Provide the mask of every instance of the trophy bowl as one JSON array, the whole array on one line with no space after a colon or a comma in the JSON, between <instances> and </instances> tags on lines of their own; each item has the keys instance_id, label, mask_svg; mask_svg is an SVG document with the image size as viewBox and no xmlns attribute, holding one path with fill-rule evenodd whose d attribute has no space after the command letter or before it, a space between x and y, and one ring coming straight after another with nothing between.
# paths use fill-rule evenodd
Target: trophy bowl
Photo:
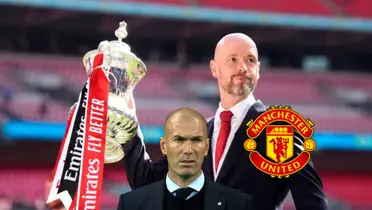
<instances>
[{"instance_id":1,"label":"trophy bowl","mask_svg":"<svg viewBox=\"0 0 372 210\"><path fill-rule=\"evenodd\" d=\"M147 69L143 61L131 52L131 47L121 40L127 36L126 23L125 21L119 23L119 28L115 31L115 35L119 40L107 41L102 41L96 50L89 51L83 56L83 61L88 77L93 70L93 64L94 58L98 53L102 53L104 56L102 67L110 83L108 105L108 109L106 133L105 156L105 163L112 163L120 161L124 156L124 150L121 145L128 141L136 135L138 127L138 122L135 115L135 111L133 99L133 90L139 82L147 74Z\"/></svg>"}]
</instances>

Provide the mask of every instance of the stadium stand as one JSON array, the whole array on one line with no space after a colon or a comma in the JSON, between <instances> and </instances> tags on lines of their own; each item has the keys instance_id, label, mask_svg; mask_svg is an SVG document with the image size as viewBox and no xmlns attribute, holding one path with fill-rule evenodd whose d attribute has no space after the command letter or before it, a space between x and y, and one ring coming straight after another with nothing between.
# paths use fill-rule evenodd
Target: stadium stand
<instances>
[{"instance_id":1,"label":"stadium stand","mask_svg":"<svg viewBox=\"0 0 372 210\"><path fill-rule=\"evenodd\" d=\"M288 14L313 15L328 16L346 16L367 18L372 16L372 8L364 5L370 4L368 0L347 1L341 0L325 0L321 1L315 0L302 1L292 0L285 0L281 1L271 0L252 0L248 1L232 0L228 1L222 0L142 0L134 2L150 3L181 6L199 6L222 9L226 8L234 10L261 12L266 12ZM127 0L109 0L112 1L132 2Z\"/></svg>"},{"instance_id":2,"label":"stadium stand","mask_svg":"<svg viewBox=\"0 0 372 210\"><path fill-rule=\"evenodd\" d=\"M365 93L368 98L372 94L371 75L358 75L351 76L340 73L312 73L290 70L264 69L261 74L261 78L255 93L256 97L268 104L279 104L288 105L314 121L318 130L325 131L368 132L372 123L372 118L364 115L362 111L341 104L336 92L329 91L343 89L350 90L350 86ZM49 57L25 57L20 62L10 58L0 58L0 65L3 84L12 92L12 100L8 101L9 112L23 119L32 120L44 119L53 122L64 122L69 108L75 102L71 100L67 103L62 98L65 87L72 87L70 99L76 98L77 94L87 78L84 68L77 58ZM215 105L209 102L211 98L218 101L217 95L206 90L204 95L198 87L209 85L213 91L217 91L207 66L200 67L186 71L176 65L148 65L148 73L135 90L138 117L141 123L146 124L162 125L165 117L170 111L183 106L188 106L198 109L207 117L214 115ZM50 91L50 85L54 86L56 90L61 90L50 94L39 91L43 82ZM47 111L43 110L42 104L43 100L48 100ZM41 118L42 112L46 113ZM20 57L21 55L11 57ZM54 81L53 85L50 80Z\"/></svg>"},{"instance_id":3,"label":"stadium stand","mask_svg":"<svg viewBox=\"0 0 372 210\"><path fill-rule=\"evenodd\" d=\"M286 13L303 14L329 15L332 13L319 2L315 0L302 1L290 0L279 1L271 0L262 1L260 0L243 1L235 0L228 1L220 0L215 1L213 0L200 0L199 5L208 7L229 8L233 9L249 11L268 12Z\"/></svg>"},{"instance_id":4,"label":"stadium stand","mask_svg":"<svg viewBox=\"0 0 372 210\"><path fill-rule=\"evenodd\" d=\"M368 18L372 17L372 8L368 6L365 5L367 5L371 2L367 0L354 0L350 1L338 0L330 0L333 2L343 9L349 16L360 17L364 18Z\"/></svg>"}]
</instances>

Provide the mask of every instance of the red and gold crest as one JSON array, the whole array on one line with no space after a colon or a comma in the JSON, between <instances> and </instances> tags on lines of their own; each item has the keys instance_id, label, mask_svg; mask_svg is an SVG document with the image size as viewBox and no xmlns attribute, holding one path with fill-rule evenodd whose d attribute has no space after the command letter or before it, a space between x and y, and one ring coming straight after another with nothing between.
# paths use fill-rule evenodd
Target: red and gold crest
<instances>
[{"instance_id":1,"label":"red and gold crest","mask_svg":"<svg viewBox=\"0 0 372 210\"><path fill-rule=\"evenodd\" d=\"M245 140L244 147L247 151L250 151L250 158L253 164L261 171L275 177L286 177L302 169L310 160L310 152L316 148L316 144L312 137L314 131L313 128L314 124L309 119L305 120L297 113L292 110L289 106L284 107L280 106L277 107L271 106L268 111L262 114L254 121L252 120L247 124L248 128L246 131L249 139ZM266 128L266 155L267 159L261 154L255 150L257 144L255 140ZM303 145L304 149L297 157L294 153L294 134L295 130L305 139L306 139ZM291 125L272 125L271 123L279 121L286 122Z\"/></svg>"},{"instance_id":2,"label":"red and gold crest","mask_svg":"<svg viewBox=\"0 0 372 210\"><path fill-rule=\"evenodd\" d=\"M280 164L293 157L294 153L294 147L293 134L294 136L293 128L292 126L276 125L268 125L266 128L266 156L270 158L275 162L279 163Z\"/></svg>"}]
</instances>

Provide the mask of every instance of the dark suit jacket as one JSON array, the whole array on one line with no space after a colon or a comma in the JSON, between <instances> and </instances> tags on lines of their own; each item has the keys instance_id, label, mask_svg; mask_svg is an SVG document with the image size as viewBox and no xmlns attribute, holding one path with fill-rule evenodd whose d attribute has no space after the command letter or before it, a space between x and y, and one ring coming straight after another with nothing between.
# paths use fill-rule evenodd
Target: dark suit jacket
<instances>
[{"instance_id":1,"label":"dark suit jacket","mask_svg":"<svg viewBox=\"0 0 372 210\"><path fill-rule=\"evenodd\" d=\"M240 192L226 187L217 183L215 183L206 178L205 181L205 191L204 204L205 210L252 210L251 201L251 197ZM164 178L162 181L151 184L130 192L121 195L119 201L118 210L163 210L164 203L165 189L165 183Z\"/></svg>"},{"instance_id":2,"label":"dark suit jacket","mask_svg":"<svg viewBox=\"0 0 372 210\"><path fill-rule=\"evenodd\" d=\"M236 134L228 152L216 181L228 187L242 191L252 197L254 209L259 210L269 210L280 209L290 189L297 210L328 210L326 197L323 191L322 183L320 178L315 170L311 161L300 171L291 175L287 178L278 179L264 173L257 169L251 162L249 158L249 152L244 149L243 145L245 140L248 138L246 132L247 127L246 125L251 119L255 119L267 109L261 101L257 101L249 110ZM151 162L151 160L145 158L145 148L138 135L130 141L123 145L125 153L124 159L127 172L127 176L130 186L134 189L163 179L167 172L168 168L166 156L162 156L158 162ZM214 180L212 158L211 151L204 160L203 167L204 174L209 178ZM256 150L265 157L266 152L266 132L262 132L260 136L255 139L257 144ZM212 139L214 121L213 117L208 123L208 134L210 139ZM303 138L297 133L295 133L294 143L297 145L303 145ZM301 149L295 145L294 153L296 155L300 153Z\"/></svg>"}]
</instances>

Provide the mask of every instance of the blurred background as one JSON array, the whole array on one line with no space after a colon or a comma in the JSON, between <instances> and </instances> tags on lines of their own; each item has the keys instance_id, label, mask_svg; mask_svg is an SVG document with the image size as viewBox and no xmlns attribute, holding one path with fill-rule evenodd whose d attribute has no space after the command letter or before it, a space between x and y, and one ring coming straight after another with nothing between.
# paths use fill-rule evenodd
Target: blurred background
<instances>
[{"instance_id":1,"label":"blurred background","mask_svg":"<svg viewBox=\"0 0 372 210\"><path fill-rule=\"evenodd\" d=\"M215 80L211 77L208 64L213 55L215 45L226 33L237 32L247 33L257 43L261 64L261 76L254 96L267 104L289 105L304 117L309 118L315 123L315 138L318 148L312 153L315 166L321 175L331 210L372 210L372 8L370 0L232 0L92 0L0 0L0 206L0 210L17 209L44 209L45 199L44 185L54 166L65 128L65 123L70 106L77 101L79 93L87 78L81 57L90 50L96 49L100 41L115 39L114 33L120 21L126 21L129 34L125 40L135 54L144 60L148 68L148 73L135 90L137 113L150 155L155 161L160 155L159 138L162 134L162 125L167 114L176 108L189 107L197 109L206 117L214 116L219 100L218 91ZM129 191L123 161L105 166L102 209L116 209L119 194ZM290 210L295 208L290 194L284 208Z\"/></svg>"}]
</instances>

